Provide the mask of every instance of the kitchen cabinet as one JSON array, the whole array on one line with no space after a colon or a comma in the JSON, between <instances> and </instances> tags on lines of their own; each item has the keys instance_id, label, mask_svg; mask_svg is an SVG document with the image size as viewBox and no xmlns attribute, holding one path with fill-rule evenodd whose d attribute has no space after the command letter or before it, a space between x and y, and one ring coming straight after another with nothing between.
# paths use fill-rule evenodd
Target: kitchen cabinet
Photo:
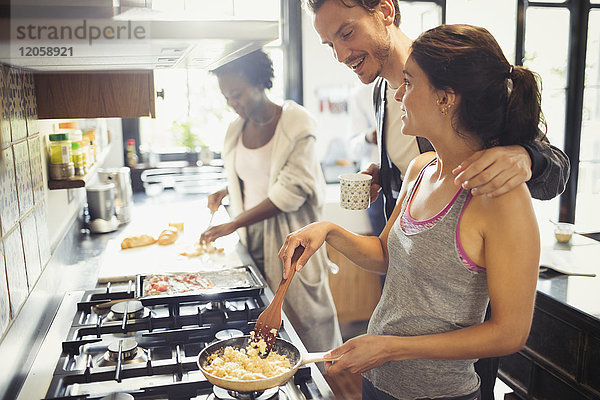
<instances>
[{"instance_id":1,"label":"kitchen cabinet","mask_svg":"<svg viewBox=\"0 0 600 400\"><path fill-rule=\"evenodd\" d=\"M107 117L135 118L145 116L155 116L155 96L153 76L153 71L114 71L109 72L38 73L34 73L37 103L38 119L47 119L102 118Z\"/></svg>"},{"instance_id":2,"label":"kitchen cabinet","mask_svg":"<svg viewBox=\"0 0 600 400\"><path fill-rule=\"evenodd\" d=\"M576 272L596 273L596 276L581 276L560 274L550 269L540 273L537 288L537 293L532 324L529 337L523 349L516 353L500 358L499 377L514 390L514 395L524 399L600 399L600 271L597 263L592 262L600 256L600 243L576 234L569 243L556 243L553 234L553 227L548 223L540 223L543 265L553 265L544 261L553 260L559 269Z\"/></svg>"},{"instance_id":3,"label":"kitchen cabinet","mask_svg":"<svg viewBox=\"0 0 600 400\"><path fill-rule=\"evenodd\" d=\"M600 321L575 309L568 307L549 296L538 292L530 336L524 348L515 354L501 358L500 363L499 376L511 387L520 398L533 399L600 399Z\"/></svg>"}]
</instances>

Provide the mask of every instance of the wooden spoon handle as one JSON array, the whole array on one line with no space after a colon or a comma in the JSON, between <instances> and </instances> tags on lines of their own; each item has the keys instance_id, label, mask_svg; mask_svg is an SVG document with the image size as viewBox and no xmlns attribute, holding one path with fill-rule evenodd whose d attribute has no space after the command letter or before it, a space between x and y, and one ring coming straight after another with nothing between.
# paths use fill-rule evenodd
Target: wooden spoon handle
<instances>
[{"instance_id":1,"label":"wooden spoon handle","mask_svg":"<svg viewBox=\"0 0 600 400\"><path fill-rule=\"evenodd\" d=\"M286 278L282 278L282 279L276 292L272 303L275 303L279 305L283 303L283 299L286 292L289 286L296 271L296 266L299 259L305 249L303 246L299 245L295 250L291 262L291 270L289 276Z\"/></svg>"}]
</instances>

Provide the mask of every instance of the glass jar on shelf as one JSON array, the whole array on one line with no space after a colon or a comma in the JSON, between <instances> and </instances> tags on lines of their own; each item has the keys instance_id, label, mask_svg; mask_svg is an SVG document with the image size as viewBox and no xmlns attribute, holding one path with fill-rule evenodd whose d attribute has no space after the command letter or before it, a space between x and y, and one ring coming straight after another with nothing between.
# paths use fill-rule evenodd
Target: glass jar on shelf
<instances>
[{"instance_id":1,"label":"glass jar on shelf","mask_svg":"<svg viewBox=\"0 0 600 400\"><path fill-rule=\"evenodd\" d=\"M67 134L55 133L49 135L49 178L55 180L64 180L73 177L74 173L74 166L71 160L71 144Z\"/></svg>"},{"instance_id":2,"label":"glass jar on shelf","mask_svg":"<svg viewBox=\"0 0 600 400\"><path fill-rule=\"evenodd\" d=\"M136 150L135 139L128 139L127 141L126 154L126 160L127 166L131 167L135 167L138 163L138 158Z\"/></svg>"},{"instance_id":3,"label":"glass jar on shelf","mask_svg":"<svg viewBox=\"0 0 600 400\"><path fill-rule=\"evenodd\" d=\"M74 171L75 175L79 176L83 176L86 172L86 168L84 155L81 146L81 142L72 142L72 155L73 159Z\"/></svg>"}]
</instances>

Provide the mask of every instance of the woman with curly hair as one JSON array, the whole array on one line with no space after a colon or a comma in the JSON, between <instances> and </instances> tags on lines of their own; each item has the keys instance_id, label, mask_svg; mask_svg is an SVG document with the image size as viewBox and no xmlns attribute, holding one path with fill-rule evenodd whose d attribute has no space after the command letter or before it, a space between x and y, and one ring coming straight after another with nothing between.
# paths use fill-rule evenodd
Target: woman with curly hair
<instances>
[{"instance_id":1,"label":"woman with curly hair","mask_svg":"<svg viewBox=\"0 0 600 400\"><path fill-rule=\"evenodd\" d=\"M200 240L208 243L238 230L241 239L271 288L275 290L282 278L282 267L277 255L287 234L319 219L325 196L325 182L315 152L315 122L303 107L289 100L280 105L268 99L266 91L272 87L273 71L272 60L260 49L211 71L217 76L220 88L228 103L239 116L229 127L226 133L223 154L228 184L226 188L210 195L207 206L212 212L217 209L225 196L229 196L233 219L227 223L211 227L202 234ZM341 337L335 309L328 282L328 261L324 248L313 256L302 275L294 278L286 294L283 309L308 351L325 351L341 344Z\"/></svg>"}]
</instances>

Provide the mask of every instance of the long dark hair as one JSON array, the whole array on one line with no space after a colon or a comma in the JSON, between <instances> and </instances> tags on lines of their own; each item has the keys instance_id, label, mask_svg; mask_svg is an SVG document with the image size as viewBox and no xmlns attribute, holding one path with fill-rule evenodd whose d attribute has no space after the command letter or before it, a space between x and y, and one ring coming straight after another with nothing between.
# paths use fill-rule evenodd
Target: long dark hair
<instances>
[{"instance_id":1,"label":"long dark hair","mask_svg":"<svg viewBox=\"0 0 600 400\"><path fill-rule=\"evenodd\" d=\"M523 67L513 66L508 62L494 37L484 28L468 25L442 25L427 31L420 35L412 44L411 56L425 73L434 87L439 90L451 90L462 97L452 124L460 136L466 131L476 134L481 141L484 148L500 145L524 144L533 141L540 133L540 125L546 128L541 108L541 93L537 83L541 81L538 75Z\"/></svg>"},{"instance_id":2,"label":"long dark hair","mask_svg":"<svg viewBox=\"0 0 600 400\"><path fill-rule=\"evenodd\" d=\"M221 66L211 71L213 73L218 77L223 75L240 73L244 75L248 83L256 87L261 85L266 89L271 89L273 85L274 72L272 60L270 58L263 50L257 50Z\"/></svg>"},{"instance_id":3,"label":"long dark hair","mask_svg":"<svg viewBox=\"0 0 600 400\"><path fill-rule=\"evenodd\" d=\"M377 5L382 1L380 0L336 0L341 2L345 6L350 8L355 6L359 6L372 13ZM304 0L303 2L304 8L310 11L314 14L320 9L325 2L331 0ZM399 7L398 0L392 0L395 11L394 25L399 26L401 21L401 16Z\"/></svg>"}]
</instances>

